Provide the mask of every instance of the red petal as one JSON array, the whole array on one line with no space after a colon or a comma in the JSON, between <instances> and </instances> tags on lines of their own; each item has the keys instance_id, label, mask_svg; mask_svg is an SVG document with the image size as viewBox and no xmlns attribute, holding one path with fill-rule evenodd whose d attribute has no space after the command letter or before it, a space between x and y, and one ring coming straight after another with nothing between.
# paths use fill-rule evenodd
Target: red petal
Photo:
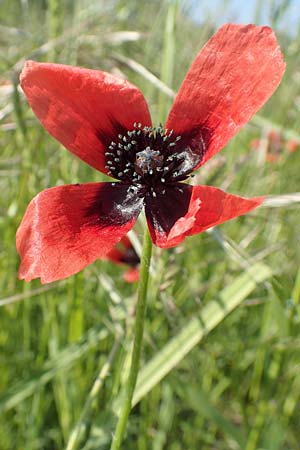
<instances>
[{"instance_id":1,"label":"red petal","mask_svg":"<svg viewBox=\"0 0 300 450\"><path fill-rule=\"evenodd\" d=\"M196 198L193 202L191 198L193 187L179 182L175 188L166 186L165 195L159 194L155 197L147 196L145 210L148 224L152 240L154 244L160 247L165 248L173 247L179 244L183 241L186 234L194 225L196 213L200 206L200 201Z\"/></svg>"},{"instance_id":2,"label":"red petal","mask_svg":"<svg viewBox=\"0 0 300 450\"><path fill-rule=\"evenodd\" d=\"M105 258L117 264L126 264L131 266L135 266L140 263L140 259L135 250L130 240L126 234L117 244L113 249L106 254Z\"/></svg>"},{"instance_id":3,"label":"red petal","mask_svg":"<svg viewBox=\"0 0 300 450\"><path fill-rule=\"evenodd\" d=\"M126 250L129 249L133 248L131 243L127 235L125 235L117 244L113 249L106 254L105 259L107 259L117 264L124 264L123 260L126 253Z\"/></svg>"},{"instance_id":4,"label":"red petal","mask_svg":"<svg viewBox=\"0 0 300 450\"><path fill-rule=\"evenodd\" d=\"M126 282L129 283L133 283L139 281L139 274L140 276L139 269L137 268L130 268L125 272L123 276Z\"/></svg>"},{"instance_id":5,"label":"red petal","mask_svg":"<svg viewBox=\"0 0 300 450\"><path fill-rule=\"evenodd\" d=\"M142 207L142 200L127 193L127 186L116 183L114 187L111 183L88 183L90 184L60 186L45 190L36 196L29 205L17 233L17 248L21 258L19 277L28 281L35 278L41 278L41 283L47 283L64 278L76 273L97 259L106 255L112 248L133 226Z\"/></svg>"},{"instance_id":6,"label":"red petal","mask_svg":"<svg viewBox=\"0 0 300 450\"><path fill-rule=\"evenodd\" d=\"M229 194L217 188L209 186L194 186L191 200L191 204L197 200L200 200L200 207L195 216L195 221L193 227L185 235L191 235L200 233L212 227L232 219L238 216L243 215L261 205L265 197L254 197L250 199Z\"/></svg>"},{"instance_id":7,"label":"red petal","mask_svg":"<svg viewBox=\"0 0 300 450\"><path fill-rule=\"evenodd\" d=\"M273 31L267 27L258 27L254 25L240 25L228 24L221 27L217 33L211 38L197 56L185 78L169 114L166 125L166 129L173 129L176 135L190 136L191 146L195 151L203 154L203 146L201 142L201 135L205 142L204 156L199 166L204 163L217 152L244 126L271 95L279 84L285 69L285 64Z\"/></svg>"},{"instance_id":8,"label":"red petal","mask_svg":"<svg viewBox=\"0 0 300 450\"><path fill-rule=\"evenodd\" d=\"M122 259L124 255L124 250L121 250L115 247L113 249L108 252L105 256L105 259L107 259L116 264L123 264L122 261Z\"/></svg>"},{"instance_id":9,"label":"red petal","mask_svg":"<svg viewBox=\"0 0 300 450\"><path fill-rule=\"evenodd\" d=\"M154 244L162 248L174 247L182 242L186 236L200 233L209 228L229 220L237 216L242 215L259 206L265 197L257 197L250 199L228 194L217 188L208 186L190 186L181 184L182 193L172 189L163 196L159 195L155 198L146 199L146 215L152 239Z\"/></svg>"},{"instance_id":10,"label":"red petal","mask_svg":"<svg viewBox=\"0 0 300 450\"><path fill-rule=\"evenodd\" d=\"M120 242L120 243L124 248L125 249L132 249L133 247L133 246L128 236L126 236L128 235L124 236Z\"/></svg>"},{"instance_id":11,"label":"red petal","mask_svg":"<svg viewBox=\"0 0 300 450\"><path fill-rule=\"evenodd\" d=\"M119 132L132 129L134 122L140 122L146 126L151 126L151 120L146 102L140 91L134 86L128 82L117 78L105 72L56 64L28 61L25 65L20 77L22 87L35 114L49 133L65 146L69 150L93 167L106 173L104 155L105 150L112 140L116 139Z\"/></svg>"}]
</instances>

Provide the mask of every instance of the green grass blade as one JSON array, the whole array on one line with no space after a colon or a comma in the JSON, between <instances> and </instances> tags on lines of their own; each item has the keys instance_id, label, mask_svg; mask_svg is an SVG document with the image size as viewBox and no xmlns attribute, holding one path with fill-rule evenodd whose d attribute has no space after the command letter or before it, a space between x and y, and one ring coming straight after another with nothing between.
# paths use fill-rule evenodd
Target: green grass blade
<instances>
[{"instance_id":1,"label":"green grass blade","mask_svg":"<svg viewBox=\"0 0 300 450\"><path fill-rule=\"evenodd\" d=\"M0 396L0 414L3 412L13 408L21 402L36 392L36 390L42 387L50 381L60 372L69 369L80 358L92 348L96 346L99 342L108 336L108 331L104 329L99 330L99 327L94 327L87 332L87 334L76 343L63 350L52 359L47 361L39 372L31 375L25 380L11 387L4 395Z\"/></svg>"},{"instance_id":2,"label":"green grass blade","mask_svg":"<svg viewBox=\"0 0 300 450\"><path fill-rule=\"evenodd\" d=\"M175 367L202 339L206 335L211 331L235 309L255 289L256 285L271 277L272 273L270 268L263 264L258 263L249 268L246 272L242 274L231 284L223 289L220 294L219 299L210 303L204 307L199 317L192 319L182 330L179 334L170 340L168 344L141 370L133 399L134 406Z\"/></svg>"},{"instance_id":3,"label":"green grass blade","mask_svg":"<svg viewBox=\"0 0 300 450\"><path fill-rule=\"evenodd\" d=\"M167 86L172 86L173 82L173 76L176 53L175 46L175 33L176 17L178 6L178 0L174 0L169 3L166 19L164 34L164 41L162 55L161 75L160 78ZM171 100L169 99L160 91L158 103L158 118L161 123L165 122L166 117L171 105Z\"/></svg>"},{"instance_id":4,"label":"green grass blade","mask_svg":"<svg viewBox=\"0 0 300 450\"><path fill-rule=\"evenodd\" d=\"M214 405L208 395L204 391L200 389L196 389L188 385L185 389L185 393L187 400L188 404L193 407L193 409L208 419L215 423L219 430L223 432L225 436L227 436L235 441L242 449L245 448L246 440L239 428L235 426L228 420L225 417Z\"/></svg>"}]
</instances>

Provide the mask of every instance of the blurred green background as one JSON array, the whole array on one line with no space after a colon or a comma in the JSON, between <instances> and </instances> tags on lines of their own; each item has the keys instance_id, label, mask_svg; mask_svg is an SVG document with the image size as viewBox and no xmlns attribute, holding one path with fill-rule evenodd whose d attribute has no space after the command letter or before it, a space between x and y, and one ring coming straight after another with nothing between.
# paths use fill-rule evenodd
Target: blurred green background
<instances>
[{"instance_id":1,"label":"blurred green background","mask_svg":"<svg viewBox=\"0 0 300 450\"><path fill-rule=\"evenodd\" d=\"M162 252L155 248L141 370L124 450L236 449L299 450L300 342L299 200L300 182L299 110L300 106L300 18L298 1L250 1L242 8L233 0L208 2L152 0L1 0L0 7L0 231L0 450L108 449L116 421L120 391L128 370L137 285L128 285L123 278L124 268L100 260L70 279L41 287L39 280L27 284L17 280L19 259L15 250L15 233L29 201L42 189L60 184L104 180L103 176L71 155L42 128L29 108L18 84L18 75L25 59L49 61L101 69L129 79L141 89L149 103L154 123L164 120L173 98L193 58L219 25L228 21L268 24L274 28L287 62L286 73L278 90L253 120L215 157L194 177L197 184L211 184L242 196L271 195L264 207L201 235L189 238L178 248ZM141 224L136 227L136 239L142 239ZM281 144L274 147L272 138L275 132ZM291 140L296 144L295 152L287 151ZM100 385L93 385L100 372Z\"/></svg>"}]
</instances>

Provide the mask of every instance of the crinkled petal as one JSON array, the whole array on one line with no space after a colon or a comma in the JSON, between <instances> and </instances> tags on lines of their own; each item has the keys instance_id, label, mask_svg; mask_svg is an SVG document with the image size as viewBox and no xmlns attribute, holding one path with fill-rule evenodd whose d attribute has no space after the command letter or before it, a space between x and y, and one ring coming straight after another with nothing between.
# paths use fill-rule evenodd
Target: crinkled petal
<instances>
[{"instance_id":1,"label":"crinkled petal","mask_svg":"<svg viewBox=\"0 0 300 450\"><path fill-rule=\"evenodd\" d=\"M261 205L265 197L260 197L246 198L235 195L229 194L215 187L209 186L194 186L191 200L191 204L197 200L200 202L200 206L195 216L195 220L193 226L185 235L192 235L200 233L212 227L230 220L238 216L245 214Z\"/></svg>"},{"instance_id":2,"label":"crinkled petal","mask_svg":"<svg viewBox=\"0 0 300 450\"><path fill-rule=\"evenodd\" d=\"M145 126L151 126L151 120L146 101L138 88L128 82L101 71L56 64L27 61L20 76L21 85L35 114L49 133L65 146L70 151L94 168L106 173L104 154L112 140L117 139L118 133L123 133L133 128L134 122L140 122Z\"/></svg>"},{"instance_id":3,"label":"crinkled petal","mask_svg":"<svg viewBox=\"0 0 300 450\"><path fill-rule=\"evenodd\" d=\"M191 186L183 184L178 184L176 189L169 187L166 191L165 195L150 196L146 198L146 216L151 236L154 244L162 248L166 248L173 247L181 243L185 237L203 232L209 228L217 225L244 214L259 206L265 197L256 197L249 199L234 195L228 194L217 188L209 186Z\"/></svg>"},{"instance_id":4,"label":"crinkled petal","mask_svg":"<svg viewBox=\"0 0 300 450\"><path fill-rule=\"evenodd\" d=\"M153 243L158 246L164 248L174 247L182 242L187 232L194 226L195 216L200 206L200 201L196 198L192 201L192 195L193 187L182 183L178 183L171 186L166 186L164 194L157 193L155 197L148 195L145 200L145 209L147 221Z\"/></svg>"},{"instance_id":5,"label":"crinkled petal","mask_svg":"<svg viewBox=\"0 0 300 450\"><path fill-rule=\"evenodd\" d=\"M19 278L28 281L40 277L42 284L65 278L76 273L97 259L105 256L122 237L132 228L143 205L138 196L128 192L128 186L120 183L89 183L80 185L65 185L44 190L33 199L28 207L17 233L17 248L21 258L21 265L19 271Z\"/></svg>"},{"instance_id":6,"label":"crinkled petal","mask_svg":"<svg viewBox=\"0 0 300 450\"><path fill-rule=\"evenodd\" d=\"M183 141L187 143L194 152L200 155L201 160L197 167L203 164L223 147L251 118L272 94L279 84L285 69L285 63L273 31L268 27L258 27L254 25L244 25L226 24L207 42L194 61L185 78L169 114L166 125L167 130L173 129L176 135L182 135Z\"/></svg>"}]
</instances>

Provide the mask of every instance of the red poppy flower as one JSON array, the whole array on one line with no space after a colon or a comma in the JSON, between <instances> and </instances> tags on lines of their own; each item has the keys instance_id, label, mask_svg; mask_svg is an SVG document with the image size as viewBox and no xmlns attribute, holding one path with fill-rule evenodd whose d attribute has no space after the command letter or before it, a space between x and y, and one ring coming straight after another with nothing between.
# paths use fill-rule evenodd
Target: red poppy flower
<instances>
[{"instance_id":1,"label":"red poppy flower","mask_svg":"<svg viewBox=\"0 0 300 450\"><path fill-rule=\"evenodd\" d=\"M250 148L257 150L263 149L266 153L266 159L268 162L275 163L280 161L282 155L286 150L288 153L292 153L300 148L300 142L296 140L290 140L286 141L285 137L279 131L275 130L270 130L264 139L253 139L250 143Z\"/></svg>"},{"instance_id":2,"label":"red poppy flower","mask_svg":"<svg viewBox=\"0 0 300 450\"><path fill-rule=\"evenodd\" d=\"M192 172L202 165L226 144L267 100L279 84L285 67L275 36L270 28L228 24L221 27L198 54L185 78L169 114L164 128L153 128L146 101L139 90L130 83L103 72L47 63L27 62L21 74L21 85L35 114L47 130L70 151L98 170L115 178L117 182L92 183L61 186L47 189L36 196L30 203L17 233L17 247L21 257L20 278L27 280L39 277L45 283L66 277L77 272L87 265L107 254L133 226L143 206L154 245L166 248L178 245L187 236L191 236L249 211L261 204L263 197L248 199L229 194L210 186L192 186L184 183Z\"/></svg>"},{"instance_id":3,"label":"red poppy flower","mask_svg":"<svg viewBox=\"0 0 300 450\"><path fill-rule=\"evenodd\" d=\"M287 143L287 149L289 153L291 153L295 152L295 151L300 149L300 142L296 140L289 140Z\"/></svg>"},{"instance_id":4,"label":"red poppy flower","mask_svg":"<svg viewBox=\"0 0 300 450\"><path fill-rule=\"evenodd\" d=\"M270 162L275 162L279 161L283 152L284 148L284 138L280 132L275 130L270 130L267 136L268 141L267 156L267 160Z\"/></svg>"},{"instance_id":5,"label":"red poppy flower","mask_svg":"<svg viewBox=\"0 0 300 450\"><path fill-rule=\"evenodd\" d=\"M118 244L109 252L105 255L105 259L108 259L116 264L129 266L129 267L124 274L124 278L128 283L132 283L138 281L139 277L139 269L138 267L140 263L140 259L133 246L131 242L127 236L124 236Z\"/></svg>"},{"instance_id":6,"label":"red poppy flower","mask_svg":"<svg viewBox=\"0 0 300 450\"><path fill-rule=\"evenodd\" d=\"M266 154L266 160L269 162L274 163L279 161L283 152L285 148L284 147L285 143L284 141L284 137L279 131L275 130L270 130L264 139L253 139L250 144L250 147L257 150L264 149Z\"/></svg>"}]
</instances>

